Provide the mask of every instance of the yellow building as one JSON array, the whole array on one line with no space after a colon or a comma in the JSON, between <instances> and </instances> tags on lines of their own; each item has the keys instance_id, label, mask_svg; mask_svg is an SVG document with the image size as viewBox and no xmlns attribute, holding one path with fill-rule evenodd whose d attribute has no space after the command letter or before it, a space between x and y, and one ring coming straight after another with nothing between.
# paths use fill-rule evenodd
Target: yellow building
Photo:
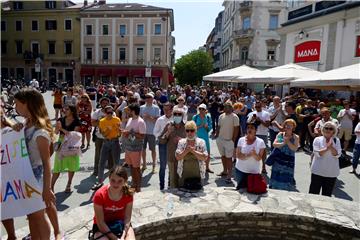
<instances>
[{"instance_id":1,"label":"yellow building","mask_svg":"<svg viewBox=\"0 0 360 240\"><path fill-rule=\"evenodd\" d=\"M68 83L70 86L80 81L80 11L84 4L76 4L67 0L60 1L8 1L2 3L1 16L1 79L7 79L12 78L18 80L24 79L28 83L31 79L36 78L40 81L47 81L50 87L58 80Z\"/></svg>"}]
</instances>

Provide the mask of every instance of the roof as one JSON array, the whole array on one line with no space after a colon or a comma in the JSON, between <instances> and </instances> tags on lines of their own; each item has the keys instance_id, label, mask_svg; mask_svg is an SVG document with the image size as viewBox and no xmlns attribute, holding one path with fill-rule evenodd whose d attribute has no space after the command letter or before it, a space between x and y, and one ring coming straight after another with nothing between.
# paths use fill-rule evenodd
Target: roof
<instances>
[{"instance_id":1,"label":"roof","mask_svg":"<svg viewBox=\"0 0 360 240\"><path fill-rule=\"evenodd\" d=\"M91 6L83 10L84 11L158 11L171 10L172 12L172 9L157 7L144 4L132 3L120 3L122 4L116 3L112 4L108 3L109 4L99 4Z\"/></svg>"}]
</instances>

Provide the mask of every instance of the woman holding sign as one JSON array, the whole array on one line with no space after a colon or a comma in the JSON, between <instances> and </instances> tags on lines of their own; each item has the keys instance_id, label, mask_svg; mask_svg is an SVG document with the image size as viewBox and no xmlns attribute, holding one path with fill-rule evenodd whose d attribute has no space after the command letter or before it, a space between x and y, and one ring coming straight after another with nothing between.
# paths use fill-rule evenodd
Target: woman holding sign
<instances>
[{"instance_id":1,"label":"woman holding sign","mask_svg":"<svg viewBox=\"0 0 360 240\"><path fill-rule=\"evenodd\" d=\"M16 110L20 115L26 119L24 132L30 161L34 175L37 180L42 186L42 197L47 209L47 213L54 227L55 239L60 239L61 236L59 228L55 204L55 196L51 189L51 174L50 161L51 151L50 147L54 138L54 134L53 130L44 101L43 96L38 91L30 89L23 89L14 95L16 107ZM45 210L43 209L27 215L29 222L30 233L32 239L50 239L50 226L45 216Z\"/></svg>"}]
</instances>

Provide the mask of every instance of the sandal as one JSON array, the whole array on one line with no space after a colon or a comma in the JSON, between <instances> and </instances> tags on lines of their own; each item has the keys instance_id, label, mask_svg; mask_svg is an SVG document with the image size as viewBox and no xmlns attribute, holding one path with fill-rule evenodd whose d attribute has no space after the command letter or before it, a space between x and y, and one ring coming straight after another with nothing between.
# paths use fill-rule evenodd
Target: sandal
<instances>
[{"instance_id":1,"label":"sandal","mask_svg":"<svg viewBox=\"0 0 360 240\"><path fill-rule=\"evenodd\" d=\"M221 174L217 174L217 176L226 176L228 174L224 172L219 173Z\"/></svg>"},{"instance_id":2,"label":"sandal","mask_svg":"<svg viewBox=\"0 0 360 240\"><path fill-rule=\"evenodd\" d=\"M71 193L72 192L71 189L71 185L67 185L64 192L67 193Z\"/></svg>"},{"instance_id":3,"label":"sandal","mask_svg":"<svg viewBox=\"0 0 360 240\"><path fill-rule=\"evenodd\" d=\"M103 186L103 183L97 183L99 184L95 184L91 189L91 190L95 191L99 189L99 188Z\"/></svg>"},{"instance_id":4,"label":"sandal","mask_svg":"<svg viewBox=\"0 0 360 240\"><path fill-rule=\"evenodd\" d=\"M228 184L232 184L232 180L228 178L228 179L225 180L225 183Z\"/></svg>"}]
</instances>

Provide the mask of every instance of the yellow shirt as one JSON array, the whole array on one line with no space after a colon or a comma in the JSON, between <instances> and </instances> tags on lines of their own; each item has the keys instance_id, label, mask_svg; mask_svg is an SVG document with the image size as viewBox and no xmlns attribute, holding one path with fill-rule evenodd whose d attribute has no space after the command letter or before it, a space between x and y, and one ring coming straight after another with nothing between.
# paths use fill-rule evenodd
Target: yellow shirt
<instances>
[{"instance_id":1,"label":"yellow shirt","mask_svg":"<svg viewBox=\"0 0 360 240\"><path fill-rule=\"evenodd\" d=\"M116 117L113 117L109 120L105 117L99 121L99 127L100 131L106 139L112 139L117 138L119 137L121 133L120 128L121 121L120 118Z\"/></svg>"}]
</instances>

